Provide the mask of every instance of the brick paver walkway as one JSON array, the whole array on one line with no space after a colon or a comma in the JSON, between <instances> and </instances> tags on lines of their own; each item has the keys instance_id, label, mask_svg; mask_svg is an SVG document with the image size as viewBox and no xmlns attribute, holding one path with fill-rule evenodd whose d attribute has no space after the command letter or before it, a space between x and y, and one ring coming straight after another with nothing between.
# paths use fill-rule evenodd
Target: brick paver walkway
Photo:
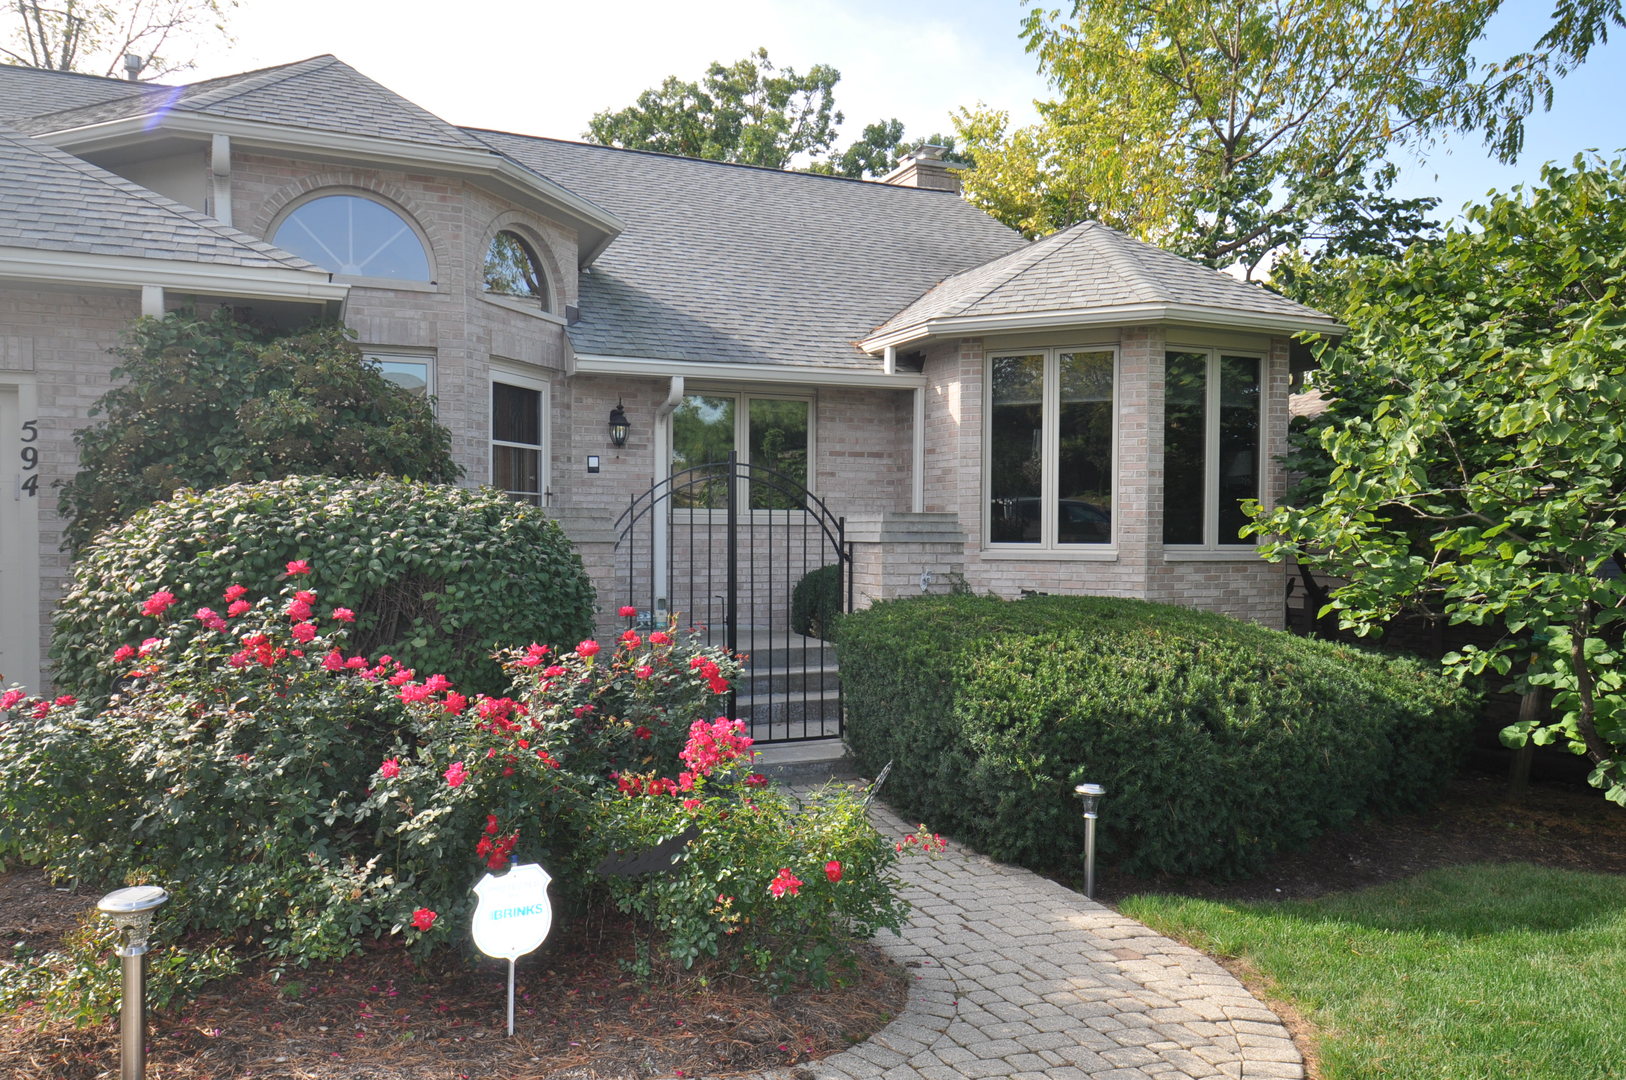
<instances>
[{"instance_id":1,"label":"brick paver walkway","mask_svg":"<svg viewBox=\"0 0 1626 1080\"><path fill-rule=\"evenodd\" d=\"M910 858L902 864L914 913L901 938L883 931L876 941L916 975L905 1013L867 1042L818 1062L768 1074L805 1080L955 1080L994 1077L1015 1080L1303 1080L1303 1062L1280 1020L1213 960L1081 895L1027 871L998 864L954 845L936 859ZM912 828L879 804L871 811L883 831L900 837Z\"/></svg>"}]
</instances>

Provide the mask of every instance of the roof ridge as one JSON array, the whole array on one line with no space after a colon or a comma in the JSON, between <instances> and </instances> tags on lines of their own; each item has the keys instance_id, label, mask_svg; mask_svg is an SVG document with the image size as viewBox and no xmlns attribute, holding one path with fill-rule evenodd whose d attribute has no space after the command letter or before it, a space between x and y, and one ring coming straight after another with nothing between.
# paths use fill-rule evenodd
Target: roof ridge
<instances>
[{"instance_id":1,"label":"roof ridge","mask_svg":"<svg viewBox=\"0 0 1626 1080\"><path fill-rule=\"evenodd\" d=\"M1089 230L1077 227L1098 224L1089 220L1032 241L1027 247L967 269L940 282L939 287L957 277L972 273L994 262L1009 259L1012 265L1009 272L996 275L997 279L984 291L963 298L951 306L944 314L958 313L986 299L993 293L1016 280L1057 251L1066 250ZM1050 244L1071 232L1076 234L1063 241Z\"/></svg>"},{"instance_id":2,"label":"roof ridge","mask_svg":"<svg viewBox=\"0 0 1626 1080\"><path fill-rule=\"evenodd\" d=\"M205 108L287 80L304 73L323 70L341 62L332 54L321 54L296 61L186 85L183 98L187 108ZM190 93L204 87L209 87L195 94ZM209 88L210 83L222 84Z\"/></svg>"},{"instance_id":3,"label":"roof ridge","mask_svg":"<svg viewBox=\"0 0 1626 1080\"><path fill-rule=\"evenodd\" d=\"M89 180L140 200L168 213L182 218L223 238L291 268L319 268L291 252L287 252L264 240L241 231L201 212L144 187L15 129L0 125L0 138L7 138L52 161L65 166Z\"/></svg>"},{"instance_id":4,"label":"roof ridge","mask_svg":"<svg viewBox=\"0 0 1626 1080\"><path fill-rule=\"evenodd\" d=\"M1179 256L1101 223L1094 222L1116 242L1103 246L1103 250L1117 271L1125 277L1132 279L1139 287L1156 295L1161 288L1140 262L1123 249L1122 242L1126 241L1163 255L1184 259Z\"/></svg>"}]
</instances>

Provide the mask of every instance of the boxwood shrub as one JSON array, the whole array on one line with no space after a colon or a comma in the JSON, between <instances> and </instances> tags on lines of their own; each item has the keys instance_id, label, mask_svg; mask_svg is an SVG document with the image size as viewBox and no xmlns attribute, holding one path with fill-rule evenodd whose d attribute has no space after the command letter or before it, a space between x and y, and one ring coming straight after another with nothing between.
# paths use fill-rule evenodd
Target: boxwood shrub
<instances>
[{"instance_id":1,"label":"boxwood shrub","mask_svg":"<svg viewBox=\"0 0 1626 1080\"><path fill-rule=\"evenodd\" d=\"M235 583L270 590L292 560L306 560L316 569L311 583L326 603L355 611L352 646L368 657L388 653L422 673L440 672L468 691L498 692L506 681L490 658L495 649L537 642L570 648L592 632L593 589L580 560L563 534L539 509L519 504L496 492L386 478L350 479L307 476L179 493L98 536L75 563L73 582L55 613L52 651L55 685L92 701L103 697L122 673L112 654L120 645L139 640L145 628L133 600L169 588L186 611L221 606L223 590ZM190 619L170 632L185 637L203 628Z\"/></svg>"},{"instance_id":2,"label":"boxwood shrub","mask_svg":"<svg viewBox=\"0 0 1626 1080\"><path fill-rule=\"evenodd\" d=\"M840 590L842 581L840 565L832 564L808 572L797 584L792 592L790 623L795 633L827 639L835 618L841 611L842 604Z\"/></svg>"},{"instance_id":3,"label":"boxwood shrub","mask_svg":"<svg viewBox=\"0 0 1626 1080\"><path fill-rule=\"evenodd\" d=\"M1106 785L1097 839L1101 858L1129 873L1243 875L1271 856L1366 815L1420 808L1454 771L1476 715L1475 694L1412 660L1295 636L1213 614L1131 600L1075 596L1004 601L970 595L892 600L840 619L836 636L847 711L847 743L861 766L871 771L895 760L886 796L913 819L924 820L995 858L1046 871L1078 866L1084 829L1073 787L1084 781Z\"/></svg>"}]
</instances>

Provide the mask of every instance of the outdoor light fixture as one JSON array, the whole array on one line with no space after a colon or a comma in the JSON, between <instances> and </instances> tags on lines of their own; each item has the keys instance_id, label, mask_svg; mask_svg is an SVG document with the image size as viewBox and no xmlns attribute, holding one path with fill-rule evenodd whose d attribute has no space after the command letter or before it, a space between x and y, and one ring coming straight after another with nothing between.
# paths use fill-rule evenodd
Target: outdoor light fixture
<instances>
[{"instance_id":1,"label":"outdoor light fixture","mask_svg":"<svg viewBox=\"0 0 1626 1080\"><path fill-rule=\"evenodd\" d=\"M144 1000L144 958L147 951L154 912L170 898L161 887L146 885L120 889L106 895L98 903L98 909L109 918L119 932L120 942L117 952L121 959L123 981L120 1015L121 1065L120 1080L141 1080L144 1070L145 1005Z\"/></svg>"},{"instance_id":2,"label":"outdoor light fixture","mask_svg":"<svg viewBox=\"0 0 1626 1080\"><path fill-rule=\"evenodd\" d=\"M1100 798L1105 794L1105 788L1099 784L1085 783L1075 786L1075 794L1082 800L1086 831L1085 870L1085 896L1093 900L1094 886L1094 870L1097 810Z\"/></svg>"},{"instance_id":3,"label":"outdoor light fixture","mask_svg":"<svg viewBox=\"0 0 1626 1080\"><path fill-rule=\"evenodd\" d=\"M618 403L611 411L608 423L611 442L618 448L625 446L630 426L621 401L618 398Z\"/></svg>"}]
</instances>

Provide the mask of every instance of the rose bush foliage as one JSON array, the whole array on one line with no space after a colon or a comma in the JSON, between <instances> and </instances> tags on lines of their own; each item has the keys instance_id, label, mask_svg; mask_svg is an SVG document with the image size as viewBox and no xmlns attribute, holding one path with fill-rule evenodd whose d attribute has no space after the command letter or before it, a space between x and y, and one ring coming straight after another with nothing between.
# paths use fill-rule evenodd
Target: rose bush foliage
<instances>
[{"instance_id":1,"label":"rose bush foliage","mask_svg":"<svg viewBox=\"0 0 1626 1080\"><path fill-rule=\"evenodd\" d=\"M617 846L640 842L703 805L711 825L685 849L679 872L615 882L615 902L648 916L655 934L668 938L702 918L718 924L702 950L729 936L750 969L778 982L820 978L845 946L840 934L897 925L902 912L891 892L887 847L850 804L821 800L791 822L788 809L729 814L729 801L778 806L744 770L749 744L732 721L711 718L740 669L732 656L671 631L627 631L609 644L587 639L566 652L539 644L505 650L498 658L509 685L503 695L466 694L447 676L409 667L396 657L362 655L349 645L356 612L331 601L318 562L285 562L273 593L235 581L208 598L165 587L133 600L138 636L113 650L119 682L104 708L93 708L69 694L40 700L15 687L0 696L0 854L39 864L54 876L102 884L159 881L175 895L164 916L176 932L213 931L244 947L302 964L343 957L369 938L397 935L419 952L466 942L474 881L517 860L543 862L555 879L552 902L565 913L604 899L594 868ZM818 887L738 924L694 900L701 875L733 875L738 893L760 903L784 867ZM677 880L693 901L685 911L667 891ZM813 873L832 861L847 867L838 879Z\"/></svg>"},{"instance_id":2,"label":"rose bush foliage","mask_svg":"<svg viewBox=\"0 0 1626 1080\"><path fill-rule=\"evenodd\" d=\"M184 609L220 605L223 591L234 582L273 582L289 561L304 560L319 569L323 602L355 611L349 647L369 655L389 654L422 671L442 672L463 690L502 691L501 672L488 661L493 650L537 641L555 646L572 645L592 631L593 587L569 542L543 512L488 491L384 478L361 480L311 476L228 486L201 493L181 491L98 538L76 561L73 580L55 615L52 651L55 683L89 702L99 702L123 674L113 652L120 646L146 637L151 628L138 605L159 588L170 590ZM177 647L204 628L197 622L172 623L167 633Z\"/></svg>"}]
</instances>

